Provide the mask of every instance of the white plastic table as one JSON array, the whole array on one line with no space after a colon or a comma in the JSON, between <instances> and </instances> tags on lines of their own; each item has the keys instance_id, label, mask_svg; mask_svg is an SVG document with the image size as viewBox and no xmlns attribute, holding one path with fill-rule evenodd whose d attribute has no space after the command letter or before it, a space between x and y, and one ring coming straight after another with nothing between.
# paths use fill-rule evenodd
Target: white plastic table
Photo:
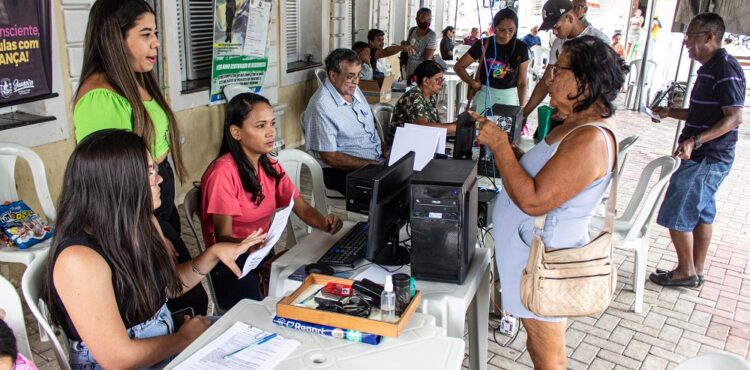
<instances>
[{"instance_id":1,"label":"white plastic table","mask_svg":"<svg viewBox=\"0 0 750 370\"><path fill-rule=\"evenodd\" d=\"M418 280L415 285L422 293L422 303L417 311L436 317L438 326L445 328L449 337L463 338L466 316L468 312L468 322L470 369L487 369L487 359L490 269L491 254L489 249L477 248L465 280L462 285ZM355 224L347 220L339 233L332 235L316 230L304 238L272 264L269 287L269 296L281 297L293 291L302 283L288 278L298 267L318 260L336 240L340 238ZM371 265L362 259L357 266L352 276L367 268ZM410 266L403 266L398 272L410 273Z\"/></svg>"},{"instance_id":2,"label":"white plastic table","mask_svg":"<svg viewBox=\"0 0 750 370\"><path fill-rule=\"evenodd\" d=\"M275 368L280 370L321 369L345 369L372 370L395 369L460 369L464 354L464 344L462 340L446 337L444 329L435 326L435 320L433 316L415 313L402 334L398 338L384 337L380 344L376 345L363 344L282 327L272 323L271 319L276 309L277 298L267 298L261 302L244 299L234 306L169 364L165 369L171 369L214 339L238 321L252 325L263 330L277 333L285 338L299 340L302 344Z\"/></svg>"}]
</instances>

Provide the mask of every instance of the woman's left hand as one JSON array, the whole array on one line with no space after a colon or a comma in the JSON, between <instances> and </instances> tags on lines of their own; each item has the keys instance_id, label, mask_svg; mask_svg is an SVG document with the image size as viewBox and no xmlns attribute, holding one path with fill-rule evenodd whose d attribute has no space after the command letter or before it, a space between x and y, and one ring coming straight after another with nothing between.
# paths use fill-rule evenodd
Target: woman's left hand
<instances>
[{"instance_id":1,"label":"woman's left hand","mask_svg":"<svg viewBox=\"0 0 750 370\"><path fill-rule=\"evenodd\" d=\"M343 224L340 218L333 214L327 214L324 219L324 227L321 229L331 234L335 234L342 228Z\"/></svg>"},{"instance_id":2,"label":"woman's left hand","mask_svg":"<svg viewBox=\"0 0 750 370\"><path fill-rule=\"evenodd\" d=\"M498 145L504 142L509 143L508 135L495 122L475 112L471 111L469 113L473 119L474 119L479 130L479 135L477 140L480 144L485 145L492 150Z\"/></svg>"},{"instance_id":3,"label":"woman's left hand","mask_svg":"<svg viewBox=\"0 0 750 370\"><path fill-rule=\"evenodd\" d=\"M253 252L261 247L266 238L267 234L262 232L262 229L259 228L240 243L233 243L223 242L214 244L208 249L238 277L241 275L241 270L237 265L236 260L239 256L248 251Z\"/></svg>"}]
</instances>

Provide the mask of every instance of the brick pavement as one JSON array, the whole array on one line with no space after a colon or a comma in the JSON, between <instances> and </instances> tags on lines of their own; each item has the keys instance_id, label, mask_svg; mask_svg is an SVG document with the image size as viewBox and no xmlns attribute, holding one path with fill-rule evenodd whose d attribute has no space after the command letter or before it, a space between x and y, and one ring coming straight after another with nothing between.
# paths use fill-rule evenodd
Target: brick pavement
<instances>
[{"instance_id":1,"label":"brick pavement","mask_svg":"<svg viewBox=\"0 0 750 370\"><path fill-rule=\"evenodd\" d=\"M619 264L617 294L609 308L603 314L569 320L566 341L570 369L671 369L685 359L704 353L726 351L738 354L750 360L750 257L746 247L750 244L750 193L745 179L750 172L750 125L741 126L736 163L717 195L718 214L714 228L714 234L706 265L706 282L701 289L678 288L674 289L663 288L646 281L643 314L632 313L634 294L631 290L633 255L630 251L615 251L615 260ZM624 170L621 191L618 201L620 210L628 202L641 170L650 160L670 152L676 122L665 121L658 125L632 112L619 111L617 115L620 138L636 134L640 136L631 153L629 162ZM515 341L507 348L494 343L492 330L488 328L490 335L488 362L490 369L531 369L531 362L524 345L525 333L521 331ZM649 273L656 268L672 268L676 259L667 230L655 224L652 228L648 265ZM28 330L35 359L41 370L58 368L49 344L40 342L33 316L27 313ZM8 272L16 285L23 268L14 264ZM183 221L183 236L186 242L194 248L195 243ZM498 334L498 341L503 342L508 338ZM8 269L0 269L7 275Z\"/></svg>"}]
</instances>

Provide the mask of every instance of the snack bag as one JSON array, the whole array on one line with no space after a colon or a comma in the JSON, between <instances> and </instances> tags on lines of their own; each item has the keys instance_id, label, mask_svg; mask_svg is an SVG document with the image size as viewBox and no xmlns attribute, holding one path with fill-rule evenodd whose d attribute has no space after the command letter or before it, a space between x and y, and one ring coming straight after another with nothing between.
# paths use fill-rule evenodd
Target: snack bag
<instances>
[{"instance_id":1,"label":"snack bag","mask_svg":"<svg viewBox=\"0 0 750 370\"><path fill-rule=\"evenodd\" d=\"M40 217L21 200L13 202L10 202L0 205L0 242L8 246L23 249L28 248L51 237L53 233L51 228L42 221Z\"/></svg>"}]
</instances>

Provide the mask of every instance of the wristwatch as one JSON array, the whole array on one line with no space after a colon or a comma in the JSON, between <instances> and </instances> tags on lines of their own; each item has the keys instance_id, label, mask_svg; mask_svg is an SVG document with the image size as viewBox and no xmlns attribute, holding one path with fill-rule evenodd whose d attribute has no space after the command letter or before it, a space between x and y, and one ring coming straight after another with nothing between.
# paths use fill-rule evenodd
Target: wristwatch
<instances>
[{"instance_id":1,"label":"wristwatch","mask_svg":"<svg viewBox=\"0 0 750 370\"><path fill-rule=\"evenodd\" d=\"M694 141L694 149L698 149L702 146L702 142L700 140L699 135L695 135L690 138Z\"/></svg>"}]
</instances>

